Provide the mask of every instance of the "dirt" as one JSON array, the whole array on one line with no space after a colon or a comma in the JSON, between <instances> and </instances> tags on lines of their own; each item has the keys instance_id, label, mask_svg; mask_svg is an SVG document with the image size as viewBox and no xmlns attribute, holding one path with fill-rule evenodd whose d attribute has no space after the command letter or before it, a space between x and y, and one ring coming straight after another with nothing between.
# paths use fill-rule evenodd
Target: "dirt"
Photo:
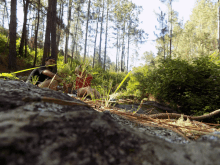
<instances>
[{"instance_id":1,"label":"dirt","mask_svg":"<svg viewBox=\"0 0 220 165\"><path fill-rule=\"evenodd\" d=\"M8 63L7 56L5 55L0 55L0 73L10 73L15 71L13 71L8 69ZM17 69L16 71L22 70L30 68L34 67L30 64L26 63L24 59L17 58ZM30 71L27 71L16 74L16 76L27 76L31 73L31 69Z\"/></svg>"}]
</instances>

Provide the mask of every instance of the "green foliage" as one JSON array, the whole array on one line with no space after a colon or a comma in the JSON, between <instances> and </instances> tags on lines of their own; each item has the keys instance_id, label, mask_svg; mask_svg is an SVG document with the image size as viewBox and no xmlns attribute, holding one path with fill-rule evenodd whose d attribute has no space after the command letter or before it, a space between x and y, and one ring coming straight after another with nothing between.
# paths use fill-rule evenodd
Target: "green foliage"
<instances>
[{"instance_id":1,"label":"green foliage","mask_svg":"<svg viewBox=\"0 0 220 165\"><path fill-rule=\"evenodd\" d=\"M0 52L4 52L6 43L7 43L7 37L4 35L0 33ZM6 51L6 53L7 53L7 52Z\"/></svg>"},{"instance_id":2,"label":"green foliage","mask_svg":"<svg viewBox=\"0 0 220 165\"><path fill-rule=\"evenodd\" d=\"M20 42L21 38L17 38L19 39L16 39L16 49L17 57L21 58L20 57L19 52ZM24 55L24 50L23 53Z\"/></svg>"},{"instance_id":3,"label":"green foliage","mask_svg":"<svg viewBox=\"0 0 220 165\"><path fill-rule=\"evenodd\" d=\"M220 102L219 97L220 85L220 72L217 65L211 61L208 56L204 56L199 58L195 60L190 64L184 60L174 59L176 60L168 59L163 61L161 65L156 69L150 73L146 80L146 91L152 94L159 100L163 102L167 102L175 108L179 107L179 110L185 114L192 114L201 115L205 113L210 112L219 108Z\"/></svg>"},{"instance_id":4,"label":"green foliage","mask_svg":"<svg viewBox=\"0 0 220 165\"><path fill-rule=\"evenodd\" d=\"M27 49L28 55L26 59L25 57L26 62L31 64L32 65L33 65L35 56L35 50L30 50L29 48ZM43 54L43 49L37 48L37 55L36 62L36 66L40 66L42 62Z\"/></svg>"},{"instance_id":5,"label":"green foliage","mask_svg":"<svg viewBox=\"0 0 220 165\"><path fill-rule=\"evenodd\" d=\"M75 72L75 68L79 65L79 61L78 60L74 60L70 61L69 62L65 64L64 61L64 56L58 56L57 64L58 72L59 75L62 76L67 83L75 82L76 76L74 72Z\"/></svg>"},{"instance_id":6,"label":"green foliage","mask_svg":"<svg viewBox=\"0 0 220 165\"><path fill-rule=\"evenodd\" d=\"M38 81L39 77L36 75L37 76L32 76L32 82L31 82L34 86Z\"/></svg>"},{"instance_id":7,"label":"green foliage","mask_svg":"<svg viewBox=\"0 0 220 165\"><path fill-rule=\"evenodd\" d=\"M16 74L12 73L0 73L0 78L5 78L3 79L7 78L13 80L18 80L20 79L16 77Z\"/></svg>"},{"instance_id":8,"label":"green foliage","mask_svg":"<svg viewBox=\"0 0 220 165\"><path fill-rule=\"evenodd\" d=\"M215 52L208 57L210 57L210 61L211 61L217 65L220 66L220 55L217 53Z\"/></svg>"},{"instance_id":9,"label":"green foliage","mask_svg":"<svg viewBox=\"0 0 220 165\"><path fill-rule=\"evenodd\" d=\"M143 66L140 66L134 69L132 74L131 74L129 82L128 80L127 90L128 94L133 94L137 96L138 97L145 97L143 96L147 93L146 92L147 87L145 82L148 78L147 79L148 73L149 70L147 65Z\"/></svg>"},{"instance_id":10,"label":"green foliage","mask_svg":"<svg viewBox=\"0 0 220 165\"><path fill-rule=\"evenodd\" d=\"M20 37L17 41L16 39L16 49L18 57L18 58L26 60L25 61L25 63L29 63L29 64L33 65L35 56L35 50L31 50L27 44L27 56L25 58L20 56L19 53L20 41ZM37 52L36 66L37 66L41 65L42 61L43 53L43 49L39 49L38 47ZM23 56L25 53L25 47L24 45L23 52Z\"/></svg>"},{"instance_id":11,"label":"green foliage","mask_svg":"<svg viewBox=\"0 0 220 165\"><path fill-rule=\"evenodd\" d=\"M171 58L180 58L191 62L193 58L210 54L218 50L218 42L216 38L218 35L218 17L215 15L218 15L218 3L214 3L210 0L199 0L198 2L197 0L190 16L190 20L189 20L182 26L180 22L176 19L172 21L172 51ZM163 41L163 37L161 37L156 40L156 46L158 50L158 56L163 57L165 52L165 57L170 57L170 34L166 34ZM178 17L174 12L171 17Z\"/></svg>"},{"instance_id":12,"label":"green foliage","mask_svg":"<svg viewBox=\"0 0 220 165\"><path fill-rule=\"evenodd\" d=\"M105 71L101 68L99 67L95 67L94 69L93 67L92 77L93 75L92 86L92 87L96 88L98 91L104 94L104 89L105 91L111 81L112 82L111 87L111 93L115 91L119 85L123 80L127 74L125 73L120 72L120 73ZM120 88L121 90L126 89L127 84L129 80L129 76L125 81Z\"/></svg>"},{"instance_id":13,"label":"green foliage","mask_svg":"<svg viewBox=\"0 0 220 165\"><path fill-rule=\"evenodd\" d=\"M0 27L0 33L5 36L7 36L9 32L10 31L6 29L1 26Z\"/></svg>"}]
</instances>

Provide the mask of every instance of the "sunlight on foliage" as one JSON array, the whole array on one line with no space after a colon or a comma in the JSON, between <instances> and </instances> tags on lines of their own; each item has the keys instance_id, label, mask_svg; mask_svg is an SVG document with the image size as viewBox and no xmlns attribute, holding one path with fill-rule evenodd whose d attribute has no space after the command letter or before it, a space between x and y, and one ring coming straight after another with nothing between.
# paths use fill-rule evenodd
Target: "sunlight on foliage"
<instances>
[{"instance_id":1,"label":"sunlight on foliage","mask_svg":"<svg viewBox=\"0 0 220 165\"><path fill-rule=\"evenodd\" d=\"M147 78L148 74L148 67L146 64L145 66L141 66L134 69L130 77L130 80L128 81L127 90L128 94L133 94L139 97L142 97L146 92L146 84L145 82Z\"/></svg>"},{"instance_id":2,"label":"sunlight on foliage","mask_svg":"<svg viewBox=\"0 0 220 165\"><path fill-rule=\"evenodd\" d=\"M32 76L32 82L30 82L34 85L36 85L36 84L38 81L39 77L36 75L37 76Z\"/></svg>"},{"instance_id":3,"label":"sunlight on foliage","mask_svg":"<svg viewBox=\"0 0 220 165\"><path fill-rule=\"evenodd\" d=\"M5 47L7 42L7 37L4 35L0 33L0 52L4 52L5 51Z\"/></svg>"},{"instance_id":4,"label":"sunlight on foliage","mask_svg":"<svg viewBox=\"0 0 220 165\"><path fill-rule=\"evenodd\" d=\"M208 111L210 112L219 108L220 102L215 95L219 95L220 87L220 76L219 78L220 73L219 68L216 64L212 62L208 56L204 56L193 60L191 64L183 60L178 59L174 60L168 59L162 63L159 68L150 73L150 74L146 80L146 90L148 91L161 101L167 102L176 109L179 107L179 110L185 114L193 114L200 115Z\"/></svg>"},{"instance_id":5,"label":"sunlight on foliage","mask_svg":"<svg viewBox=\"0 0 220 165\"><path fill-rule=\"evenodd\" d=\"M12 80L19 80L19 77L18 79L14 73L0 73L0 77L6 78L6 77Z\"/></svg>"}]
</instances>

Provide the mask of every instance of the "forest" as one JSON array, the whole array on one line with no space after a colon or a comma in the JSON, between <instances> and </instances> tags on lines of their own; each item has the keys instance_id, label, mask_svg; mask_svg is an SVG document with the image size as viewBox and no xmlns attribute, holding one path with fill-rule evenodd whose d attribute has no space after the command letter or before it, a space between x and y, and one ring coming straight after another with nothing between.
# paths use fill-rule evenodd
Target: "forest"
<instances>
[{"instance_id":1,"label":"forest","mask_svg":"<svg viewBox=\"0 0 220 165\"><path fill-rule=\"evenodd\" d=\"M153 101L157 101L168 105L179 112L189 115L201 115L209 113L220 108L219 91L220 93L220 69L219 40L220 36L219 15L219 3L208 0L198 0L195 5L188 21L184 25L180 20L178 16L178 11L173 10L173 4L174 0L161 0L167 7L167 11L162 11L155 13L159 25L155 30L157 54L155 54L151 51L146 50L142 57L145 64L137 67L131 67L133 60L132 61L131 44L135 47L137 53L139 44L146 44L148 33L139 27L139 16L143 9L142 6L138 6L130 0L22 0L0 0L0 16L1 20L0 29L0 77L6 76L15 79L21 74L24 80L31 70L27 71L27 69L45 65L45 61L46 57L51 56L55 58L57 63L56 72L68 82L75 81L74 70L81 63L93 76L92 87L98 90L101 95L109 95L115 91L126 76L131 70L131 73L125 81L120 87L119 93L119 97L131 95L139 100L153 98ZM16 11L19 4L23 6L24 16L22 31L17 31L18 20ZM116 62L111 62L111 49L116 49ZM218 123L220 119L218 116L210 120ZM93 51L92 55L88 53L89 49ZM18 74L12 74L18 71L22 72Z\"/></svg>"}]
</instances>

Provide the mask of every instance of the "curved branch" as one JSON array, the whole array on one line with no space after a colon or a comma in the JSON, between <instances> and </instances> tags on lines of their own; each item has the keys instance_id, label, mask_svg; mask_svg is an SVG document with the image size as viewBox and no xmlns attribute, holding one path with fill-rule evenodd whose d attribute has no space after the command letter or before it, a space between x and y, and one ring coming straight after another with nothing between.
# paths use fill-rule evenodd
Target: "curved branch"
<instances>
[{"instance_id":1,"label":"curved branch","mask_svg":"<svg viewBox=\"0 0 220 165\"><path fill-rule=\"evenodd\" d=\"M161 113L157 114L147 115L148 117L162 119L169 119L167 118L173 119L181 117L181 114L173 113ZM183 115L183 118L186 119L188 118L192 120L201 120L205 119L210 118L218 114L220 114L220 109L216 110L208 114L200 116L193 116Z\"/></svg>"}]
</instances>

